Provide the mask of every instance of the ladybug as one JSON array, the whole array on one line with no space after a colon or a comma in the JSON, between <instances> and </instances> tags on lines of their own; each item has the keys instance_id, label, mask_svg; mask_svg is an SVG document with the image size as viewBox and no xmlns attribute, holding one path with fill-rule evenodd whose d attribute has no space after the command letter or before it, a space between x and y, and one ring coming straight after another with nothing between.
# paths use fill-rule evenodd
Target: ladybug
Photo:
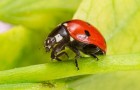
<instances>
[{"instance_id":1,"label":"ladybug","mask_svg":"<svg viewBox=\"0 0 140 90\"><path fill-rule=\"evenodd\" d=\"M45 46L46 52L49 52L52 48L51 57L51 58L56 60L61 61L61 59L59 59L60 56L65 55L68 57L69 57L67 53L64 51L65 47L68 47L76 54L75 59L75 63L78 70L79 70L77 59L80 58L80 51L88 55L92 56L98 60L97 55L105 55L106 53L106 43L104 38L101 34L95 27L88 23L82 20L76 19L68 21L67 21L60 24L50 33L45 41Z\"/></svg>"}]
</instances>

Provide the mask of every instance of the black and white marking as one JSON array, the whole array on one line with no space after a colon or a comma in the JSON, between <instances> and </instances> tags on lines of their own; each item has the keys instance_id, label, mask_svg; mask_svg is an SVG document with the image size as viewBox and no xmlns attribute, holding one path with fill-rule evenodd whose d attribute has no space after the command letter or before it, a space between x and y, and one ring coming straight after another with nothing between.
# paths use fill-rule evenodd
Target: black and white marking
<instances>
[{"instance_id":1,"label":"black and white marking","mask_svg":"<svg viewBox=\"0 0 140 90\"><path fill-rule=\"evenodd\" d=\"M55 36L56 42L57 42L61 41L63 38L60 34L58 34Z\"/></svg>"}]
</instances>

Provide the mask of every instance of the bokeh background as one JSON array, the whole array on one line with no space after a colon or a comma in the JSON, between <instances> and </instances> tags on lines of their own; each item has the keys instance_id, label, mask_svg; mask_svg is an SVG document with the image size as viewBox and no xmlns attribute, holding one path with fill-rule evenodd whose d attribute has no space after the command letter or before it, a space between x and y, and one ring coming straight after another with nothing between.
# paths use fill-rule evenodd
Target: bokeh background
<instances>
[{"instance_id":1,"label":"bokeh background","mask_svg":"<svg viewBox=\"0 0 140 90\"><path fill-rule=\"evenodd\" d=\"M78 7L80 3L80 0L76 1L74 0L70 1L52 0L40 0L42 1L36 0L29 0L31 1L25 0L14 0L16 1L8 0L1 0L0 3L0 30L0 61L0 70L3 70L18 67L30 65L44 63L48 61L46 60L50 61L49 53L46 53L44 47L44 41L47 37L48 33L49 33L60 23L64 21L69 20L72 18L74 13ZM66 3L70 3L68 4L66 6Z\"/></svg>"}]
</instances>

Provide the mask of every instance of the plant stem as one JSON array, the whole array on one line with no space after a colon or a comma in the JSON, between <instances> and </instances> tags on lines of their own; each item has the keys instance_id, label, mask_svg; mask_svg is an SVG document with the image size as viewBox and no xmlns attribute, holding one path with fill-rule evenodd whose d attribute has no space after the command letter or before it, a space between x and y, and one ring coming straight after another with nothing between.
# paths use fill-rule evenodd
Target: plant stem
<instances>
[{"instance_id":1,"label":"plant stem","mask_svg":"<svg viewBox=\"0 0 140 90\"><path fill-rule=\"evenodd\" d=\"M32 82L40 82L44 81L57 79L74 76L81 75L94 74L99 73L116 71L123 70L133 70L140 69L140 54L130 54L126 55L113 55L102 57L100 55L99 60L100 61L96 61L94 58L88 57L84 58L80 58L78 61L80 70L78 70L76 69L74 61L71 60L63 62L54 62L43 64L35 65L24 67L12 69L10 70L0 71L0 83L18 83L25 82L23 83Z\"/></svg>"}]
</instances>

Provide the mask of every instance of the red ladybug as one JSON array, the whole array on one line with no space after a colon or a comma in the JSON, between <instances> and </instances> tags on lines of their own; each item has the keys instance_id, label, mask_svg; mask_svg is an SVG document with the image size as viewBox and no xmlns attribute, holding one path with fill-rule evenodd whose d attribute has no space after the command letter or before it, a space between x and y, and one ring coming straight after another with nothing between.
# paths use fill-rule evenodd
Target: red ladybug
<instances>
[{"instance_id":1,"label":"red ladybug","mask_svg":"<svg viewBox=\"0 0 140 90\"><path fill-rule=\"evenodd\" d=\"M75 19L76 20L72 20L64 22L59 25L50 33L45 41L45 47L47 52L51 50L52 48L51 57L53 59L57 59L55 60L62 61L58 58L61 56L65 54L67 57L68 55L65 51L61 51L64 50L66 46L70 48L76 54L75 59L76 66L78 70L80 70L79 69L78 65L77 60L80 56L80 52L78 51L81 51L86 54L89 55L90 55L97 59L96 55L102 55L106 54L106 43L104 38L101 34L95 27L90 24L86 22L81 20Z\"/></svg>"}]
</instances>

